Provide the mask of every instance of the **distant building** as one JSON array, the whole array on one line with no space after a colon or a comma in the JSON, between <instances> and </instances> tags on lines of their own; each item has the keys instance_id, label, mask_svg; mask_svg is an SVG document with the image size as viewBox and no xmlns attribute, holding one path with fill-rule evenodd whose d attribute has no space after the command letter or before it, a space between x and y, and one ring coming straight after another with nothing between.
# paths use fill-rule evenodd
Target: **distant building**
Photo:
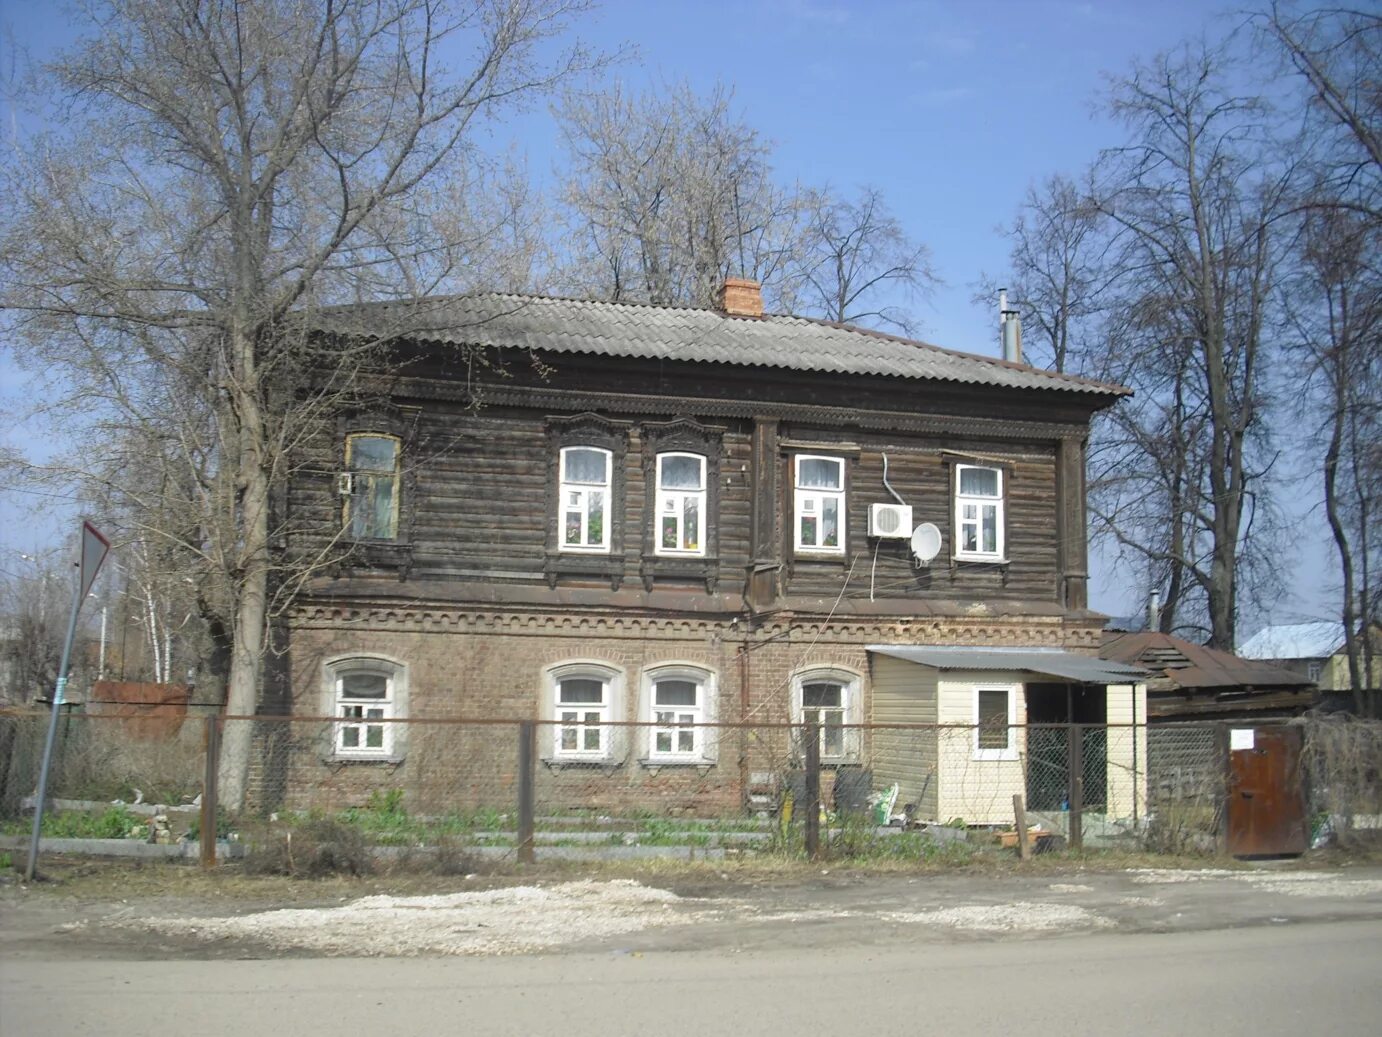
<instances>
[{"instance_id":1,"label":"distant building","mask_svg":"<svg viewBox=\"0 0 1382 1037\"><path fill-rule=\"evenodd\" d=\"M1337 621L1316 621L1307 623L1268 625L1239 647L1238 655L1246 659L1268 662L1304 676L1314 682L1321 691L1347 690L1351 685L1343 626ZM1382 630L1374 623L1373 634L1375 650L1382 650L1379 635ZM1368 683L1375 688L1381 682L1375 671Z\"/></svg>"}]
</instances>

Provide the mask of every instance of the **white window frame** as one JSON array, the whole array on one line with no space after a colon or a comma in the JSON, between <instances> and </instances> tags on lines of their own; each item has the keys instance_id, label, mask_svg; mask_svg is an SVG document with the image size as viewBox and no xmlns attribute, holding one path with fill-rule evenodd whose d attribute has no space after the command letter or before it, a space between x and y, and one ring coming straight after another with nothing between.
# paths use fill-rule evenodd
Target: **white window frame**
<instances>
[{"instance_id":1,"label":"white window frame","mask_svg":"<svg viewBox=\"0 0 1382 1037\"><path fill-rule=\"evenodd\" d=\"M1005 473L1001 467L989 465L957 464L954 471L954 558L987 561L1006 561L1005 511ZM997 481L997 495L966 494L961 493L962 473L967 470L993 471ZM995 517L995 551L982 551L982 539L985 509L992 509ZM967 551L964 547L966 526L974 526L976 549ZM965 506L973 506L977 509L975 519L963 518Z\"/></svg>"},{"instance_id":2,"label":"white window frame","mask_svg":"<svg viewBox=\"0 0 1382 1037\"><path fill-rule=\"evenodd\" d=\"M974 685L972 694L973 708L973 760L980 761L1018 760L1019 756L1017 741L1017 701L1021 684L985 683ZM1004 692L1007 696L1007 745L1003 747L980 747L981 724L980 701L981 692Z\"/></svg>"},{"instance_id":3,"label":"white window frame","mask_svg":"<svg viewBox=\"0 0 1382 1037\"><path fill-rule=\"evenodd\" d=\"M841 704L838 708L844 729L841 735L841 751L837 753L828 752L826 743L827 733L826 724L820 727L821 761L828 763L844 763L856 761L859 757L858 731L852 727L859 722L862 680L858 673L838 667L815 667L795 674L792 681L792 723L798 732L807 721L804 699L806 686L816 684L835 684L841 687ZM793 739L799 743L801 737L797 732ZM819 711L821 707L813 707L813 712Z\"/></svg>"},{"instance_id":4,"label":"white window frame","mask_svg":"<svg viewBox=\"0 0 1382 1037\"><path fill-rule=\"evenodd\" d=\"M552 668L548 675L552 729L550 748L552 760L576 763L598 763L610 761L615 755L616 728L608 725L618 719L619 685L618 671L604 665L588 663L571 663ZM589 680L601 684L602 698L599 704L583 703L562 704L562 684L569 680ZM593 749L584 748L584 733L592 726L598 733L599 745ZM575 749L563 748L563 732L573 728L577 736Z\"/></svg>"},{"instance_id":5,"label":"white window frame","mask_svg":"<svg viewBox=\"0 0 1382 1037\"><path fill-rule=\"evenodd\" d=\"M655 472L656 486L653 536L655 553L660 556L703 557L708 533L707 498L707 460L705 456L685 451L671 451L657 454ZM699 489L664 488L662 482L664 460L673 458L688 458L698 462L700 472ZM685 506L688 501L695 501L699 528L695 545L689 548L682 546L686 540L684 524ZM662 543L662 521L667 514L675 517L678 546L670 548Z\"/></svg>"},{"instance_id":6,"label":"white window frame","mask_svg":"<svg viewBox=\"0 0 1382 1037\"><path fill-rule=\"evenodd\" d=\"M794 504L793 511L793 542L795 551L801 553L843 555L846 550L845 543L847 532L846 483L846 461L842 456L815 454L798 454L794 456L793 471ZM839 489L805 488L801 485L801 468L804 461L826 461L836 465L839 473ZM834 501L837 518L837 545L822 545L824 529L823 518L827 501ZM813 514L817 520L815 541L810 544L802 539L802 519Z\"/></svg>"},{"instance_id":7,"label":"white window frame","mask_svg":"<svg viewBox=\"0 0 1382 1037\"><path fill-rule=\"evenodd\" d=\"M398 436L387 433L368 431L347 433L345 440L345 462L349 480L349 492L343 501L343 524L346 535L353 540L389 541L398 540L400 517L402 442ZM372 490L381 483L388 483L391 488L391 512L389 518L389 529L386 535L357 535L353 528L362 505L366 505L373 511L373 501L366 501L366 487ZM354 455L356 442L365 439L377 439L391 442L394 449L392 470L357 468Z\"/></svg>"},{"instance_id":8,"label":"white window frame","mask_svg":"<svg viewBox=\"0 0 1382 1037\"><path fill-rule=\"evenodd\" d=\"M336 667L336 708L333 712L336 722L333 738L334 755L349 758L369 759L388 758L394 754L394 723L395 715L394 674L381 672L377 666L355 666L345 665ZM345 679L356 673L366 673L373 678L384 678L384 698L352 698L345 694ZM379 729L379 745L369 745L369 732L372 727ZM345 745L346 733L355 733L357 745Z\"/></svg>"},{"instance_id":9,"label":"white window frame","mask_svg":"<svg viewBox=\"0 0 1382 1037\"><path fill-rule=\"evenodd\" d=\"M702 667L688 664L663 664L646 671L643 678L645 710L645 719L649 726L647 736L647 762L654 764L690 764L705 765L713 762L715 740L712 729L702 726L714 721L716 684L713 672ZM696 690L695 705L659 708L656 698L658 683L674 680L692 683ZM679 750L677 736L689 725L693 741L690 750ZM672 736L670 750L658 749L658 736L665 732ZM673 720L664 723L660 714L673 714Z\"/></svg>"},{"instance_id":10,"label":"white window frame","mask_svg":"<svg viewBox=\"0 0 1382 1037\"><path fill-rule=\"evenodd\" d=\"M557 522L559 551L581 553L608 553L610 549L610 508L614 481L614 453L607 448L577 444L561 447L559 459L559 488ZM605 460L605 479L603 483L597 483L567 479L567 456L574 451L589 451L603 455ZM568 498L573 495L577 497L582 517L580 544L567 543L566 519L569 509ZM602 501L599 513L601 535L598 541L593 541L590 535L591 513L589 498L594 491L602 492Z\"/></svg>"}]
</instances>

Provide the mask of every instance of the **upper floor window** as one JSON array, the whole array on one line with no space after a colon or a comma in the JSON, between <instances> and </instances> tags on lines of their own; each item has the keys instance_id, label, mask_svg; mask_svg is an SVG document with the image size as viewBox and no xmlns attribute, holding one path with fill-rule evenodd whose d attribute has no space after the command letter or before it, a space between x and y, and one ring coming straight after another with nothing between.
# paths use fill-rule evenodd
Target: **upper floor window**
<instances>
[{"instance_id":1,"label":"upper floor window","mask_svg":"<svg viewBox=\"0 0 1382 1037\"><path fill-rule=\"evenodd\" d=\"M400 441L396 436L374 433L348 434L346 441L345 527L348 537L358 540L391 540L397 538L400 494Z\"/></svg>"},{"instance_id":2,"label":"upper floor window","mask_svg":"<svg viewBox=\"0 0 1382 1037\"><path fill-rule=\"evenodd\" d=\"M800 551L844 554L843 522L846 513L845 504L844 464L843 458L812 455L798 455L795 459L794 502L794 547Z\"/></svg>"},{"instance_id":3,"label":"upper floor window","mask_svg":"<svg viewBox=\"0 0 1382 1037\"><path fill-rule=\"evenodd\" d=\"M1005 550L1003 469L962 464L955 467L955 557L985 560L1003 560Z\"/></svg>"},{"instance_id":4,"label":"upper floor window","mask_svg":"<svg viewBox=\"0 0 1382 1037\"><path fill-rule=\"evenodd\" d=\"M610 545L609 534L611 474L611 451L604 449L580 446L563 448L560 454L560 547L564 551L608 552Z\"/></svg>"},{"instance_id":5,"label":"upper floor window","mask_svg":"<svg viewBox=\"0 0 1382 1037\"><path fill-rule=\"evenodd\" d=\"M702 456L686 453L661 453L656 458L656 554L703 556L705 551L704 517L706 513L706 459Z\"/></svg>"}]
</instances>

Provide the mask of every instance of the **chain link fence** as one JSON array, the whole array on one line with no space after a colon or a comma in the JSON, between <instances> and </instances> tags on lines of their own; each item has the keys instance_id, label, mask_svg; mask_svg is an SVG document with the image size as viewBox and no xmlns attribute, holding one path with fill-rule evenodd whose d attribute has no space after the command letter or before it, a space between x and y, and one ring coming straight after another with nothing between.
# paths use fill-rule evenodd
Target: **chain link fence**
<instances>
[{"instance_id":1,"label":"chain link fence","mask_svg":"<svg viewBox=\"0 0 1382 1037\"><path fill-rule=\"evenodd\" d=\"M196 830L206 766L203 724L192 719L142 715L110 716L65 709L58 717L52 764L48 784L49 808L43 832L53 838L119 838L171 843ZM0 712L0 824L5 835L28 833L50 714L37 712Z\"/></svg>"},{"instance_id":2,"label":"chain link fence","mask_svg":"<svg viewBox=\"0 0 1382 1037\"><path fill-rule=\"evenodd\" d=\"M61 715L44 834L169 841L199 839L206 775L227 772L224 758L208 771L208 745L249 743L243 795L223 786L215 821L218 833L257 853L280 856L327 834L362 855L448 854L457 868L479 857L552 857L727 854L799 849L814 808L825 852L921 852L918 832L933 842L1014 826L1014 796L1022 796L1029 826L1086 847L1122 847L1172 853L1212 852L1222 845L1227 765L1226 729L1223 724L1101 725L876 725L698 724L670 715L651 723L611 723L575 715L552 721L284 717L226 718L94 715L73 711ZM1382 829L1382 722L1333 718L1304 721L1304 774L1313 834L1327 828L1343 841ZM10 838L27 832L48 717L23 711L0 713L0 825Z\"/></svg>"}]
</instances>

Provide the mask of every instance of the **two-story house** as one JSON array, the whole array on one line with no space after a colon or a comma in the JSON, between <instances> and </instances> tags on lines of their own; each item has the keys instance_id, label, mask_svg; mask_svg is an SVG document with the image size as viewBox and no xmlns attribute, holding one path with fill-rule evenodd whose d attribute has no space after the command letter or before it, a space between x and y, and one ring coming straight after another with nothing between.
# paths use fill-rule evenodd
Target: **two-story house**
<instances>
[{"instance_id":1,"label":"two-story house","mask_svg":"<svg viewBox=\"0 0 1382 1037\"><path fill-rule=\"evenodd\" d=\"M397 343L398 371L379 383L385 402L341 415L334 440L318 442L286 494L294 550L315 553L336 533L352 549L337 568L306 585L286 625L287 661L265 708L338 718L325 742L288 759L288 787L330 782L348 792L395 786L424 810L460 804L487 780L513 779L512 729L482 728L460 749L455 726L401 722L431 718L539 720L540 801L553 808L666 804L706 813L736 810L761 793L791 742L734 724L818 723L822 759L902 786L924 815L986 821L1010 817L1012 791L1021 791L1024 721L1141 722L1146 711L1134 670L1097 659L1102 618L1086 608L1085 449L1090 417L1126 393L1123 388L818 320L764 314L756 283L728 281L720 309L691 309L490 294L427 302L423 328ZM389 311L369 304L325 313L322 334L368 337ZM947 736L970 774L985 774L983 801L967 798L963 777L926 779ZM972 724L960 734L870 731L867 723ZM1127 791L1108 790L1110 812L1128 812ZM1138 749L1109 739L1109 757Z\"/></svg>"}]
</instances>

